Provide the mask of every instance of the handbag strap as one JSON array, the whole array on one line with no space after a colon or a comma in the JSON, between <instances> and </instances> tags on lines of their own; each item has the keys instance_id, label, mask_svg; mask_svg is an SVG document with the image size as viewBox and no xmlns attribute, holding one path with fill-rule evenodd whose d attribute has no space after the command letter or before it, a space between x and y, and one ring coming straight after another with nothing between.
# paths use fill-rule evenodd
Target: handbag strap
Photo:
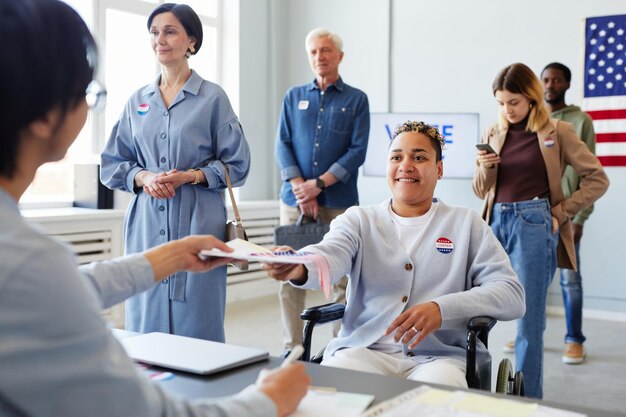
<instances>
[{"instance_id":1,"label":"handbag strap","mask_svg":"<svg viewBox=\"0 0 626 417\"><path fill-rule=\"evenodd\" d=\"M235 216L235 220L237 224L243 226L243 225L236 202L232 188L232 186L231 181L229 175L228 168L224 163L223 165L225 169L225 178L227 185L231 201L231 202Z\"/></svg>"}]
</instances>

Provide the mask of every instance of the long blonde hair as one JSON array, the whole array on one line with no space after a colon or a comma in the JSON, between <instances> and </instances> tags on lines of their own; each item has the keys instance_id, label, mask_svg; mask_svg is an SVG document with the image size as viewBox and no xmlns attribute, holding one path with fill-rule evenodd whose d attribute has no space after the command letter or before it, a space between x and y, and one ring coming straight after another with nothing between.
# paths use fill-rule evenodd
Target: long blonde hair
<instances>
[{"instance_id":1,"label":"long blonde hair","mask_svg":"<svg viewBox=\"0 0 626 417\"><path fill-rule=\"evenodd\" d=\"M543 101L543 87L540 81L530 68L524 64L520 63L514 63L501 70L493 81L492 88L494 96L497 91L507 91L511 93L524 95L530 101L531 106L526 127L529 131L536 132L542 128L549 120L550 114ZM500 127L506 129L510 123L501 111L499 114L498 123Z\"/></svg>"}]
</instances>

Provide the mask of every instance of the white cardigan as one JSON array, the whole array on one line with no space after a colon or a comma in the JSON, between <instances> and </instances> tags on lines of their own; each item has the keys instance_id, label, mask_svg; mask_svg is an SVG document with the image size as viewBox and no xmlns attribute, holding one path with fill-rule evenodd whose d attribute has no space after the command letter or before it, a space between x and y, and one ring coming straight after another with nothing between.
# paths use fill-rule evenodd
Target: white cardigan
<instances>
[{"instance_id":1,"label":"white cardigan","mask_svg":"<svg viewBox=\"0 0 626 417\"><path fill-rule=\"evenodd\" d=\"M395 318L406 309L416 304L433 301L439 305L442 315L442 327L430 335L411 352L416 355L465 357L466 324L471 317L485 315L500 320L511 320L521 317L525 311L524 290L511 266L509 258L487 224L471 209L448 206L439 201L439 207L425 228L421 239L413 253L409 253L399 240L388 211L390 199L378 205L366 207L352 207L332 222L330 230L321 243L301 249L323 255L329 263L331 281L334 282L346 274L349 278L345 315L339 335L329 343L325 353L331 355L339 349L351 347L367 347L376 342ZM301 287L319 290L318 272L313 267L309 271L308 280ZM489 354L481 343L478 349L480 362ZM404 355L408 353L404 344Z\"/></svg>"}]
</instances>

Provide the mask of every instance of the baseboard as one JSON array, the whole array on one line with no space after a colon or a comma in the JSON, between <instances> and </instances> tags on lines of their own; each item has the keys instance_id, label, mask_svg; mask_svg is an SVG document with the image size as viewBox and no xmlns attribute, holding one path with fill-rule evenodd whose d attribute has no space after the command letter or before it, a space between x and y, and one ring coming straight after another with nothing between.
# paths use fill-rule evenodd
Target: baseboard
<instances>
[{"instance_id":1,"label":"baseboard","mask_svg":"<svg viewBox=\"0 0 626 417\"><path fill-rule=\"evenodd\" d=\"M622 322L626 322L626 313L615 312L598 310L588 309L583 309L583 317L587 319L594 319L611 321ZM551 315L565 317L564 308L561 306L547 306L547 313Z\"/></svg>"}]
</instances>

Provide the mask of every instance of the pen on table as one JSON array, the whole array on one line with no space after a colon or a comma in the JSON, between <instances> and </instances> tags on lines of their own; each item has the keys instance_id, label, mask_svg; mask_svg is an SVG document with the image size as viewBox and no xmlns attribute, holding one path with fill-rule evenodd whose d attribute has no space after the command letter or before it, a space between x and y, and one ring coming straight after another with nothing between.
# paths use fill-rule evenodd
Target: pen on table
<instances>
[{"instance_id":1,"label":"pen on table","mask_svg":"<svg viewBox=\"0 0 626 417\"><path fill-rule=\"evenodd\" d=\"M298 345L293 348L281 365L281 368L284 367L288 366L300 358L304 352L304 349L302 345Z\"/></svg>"}]
</instances>

